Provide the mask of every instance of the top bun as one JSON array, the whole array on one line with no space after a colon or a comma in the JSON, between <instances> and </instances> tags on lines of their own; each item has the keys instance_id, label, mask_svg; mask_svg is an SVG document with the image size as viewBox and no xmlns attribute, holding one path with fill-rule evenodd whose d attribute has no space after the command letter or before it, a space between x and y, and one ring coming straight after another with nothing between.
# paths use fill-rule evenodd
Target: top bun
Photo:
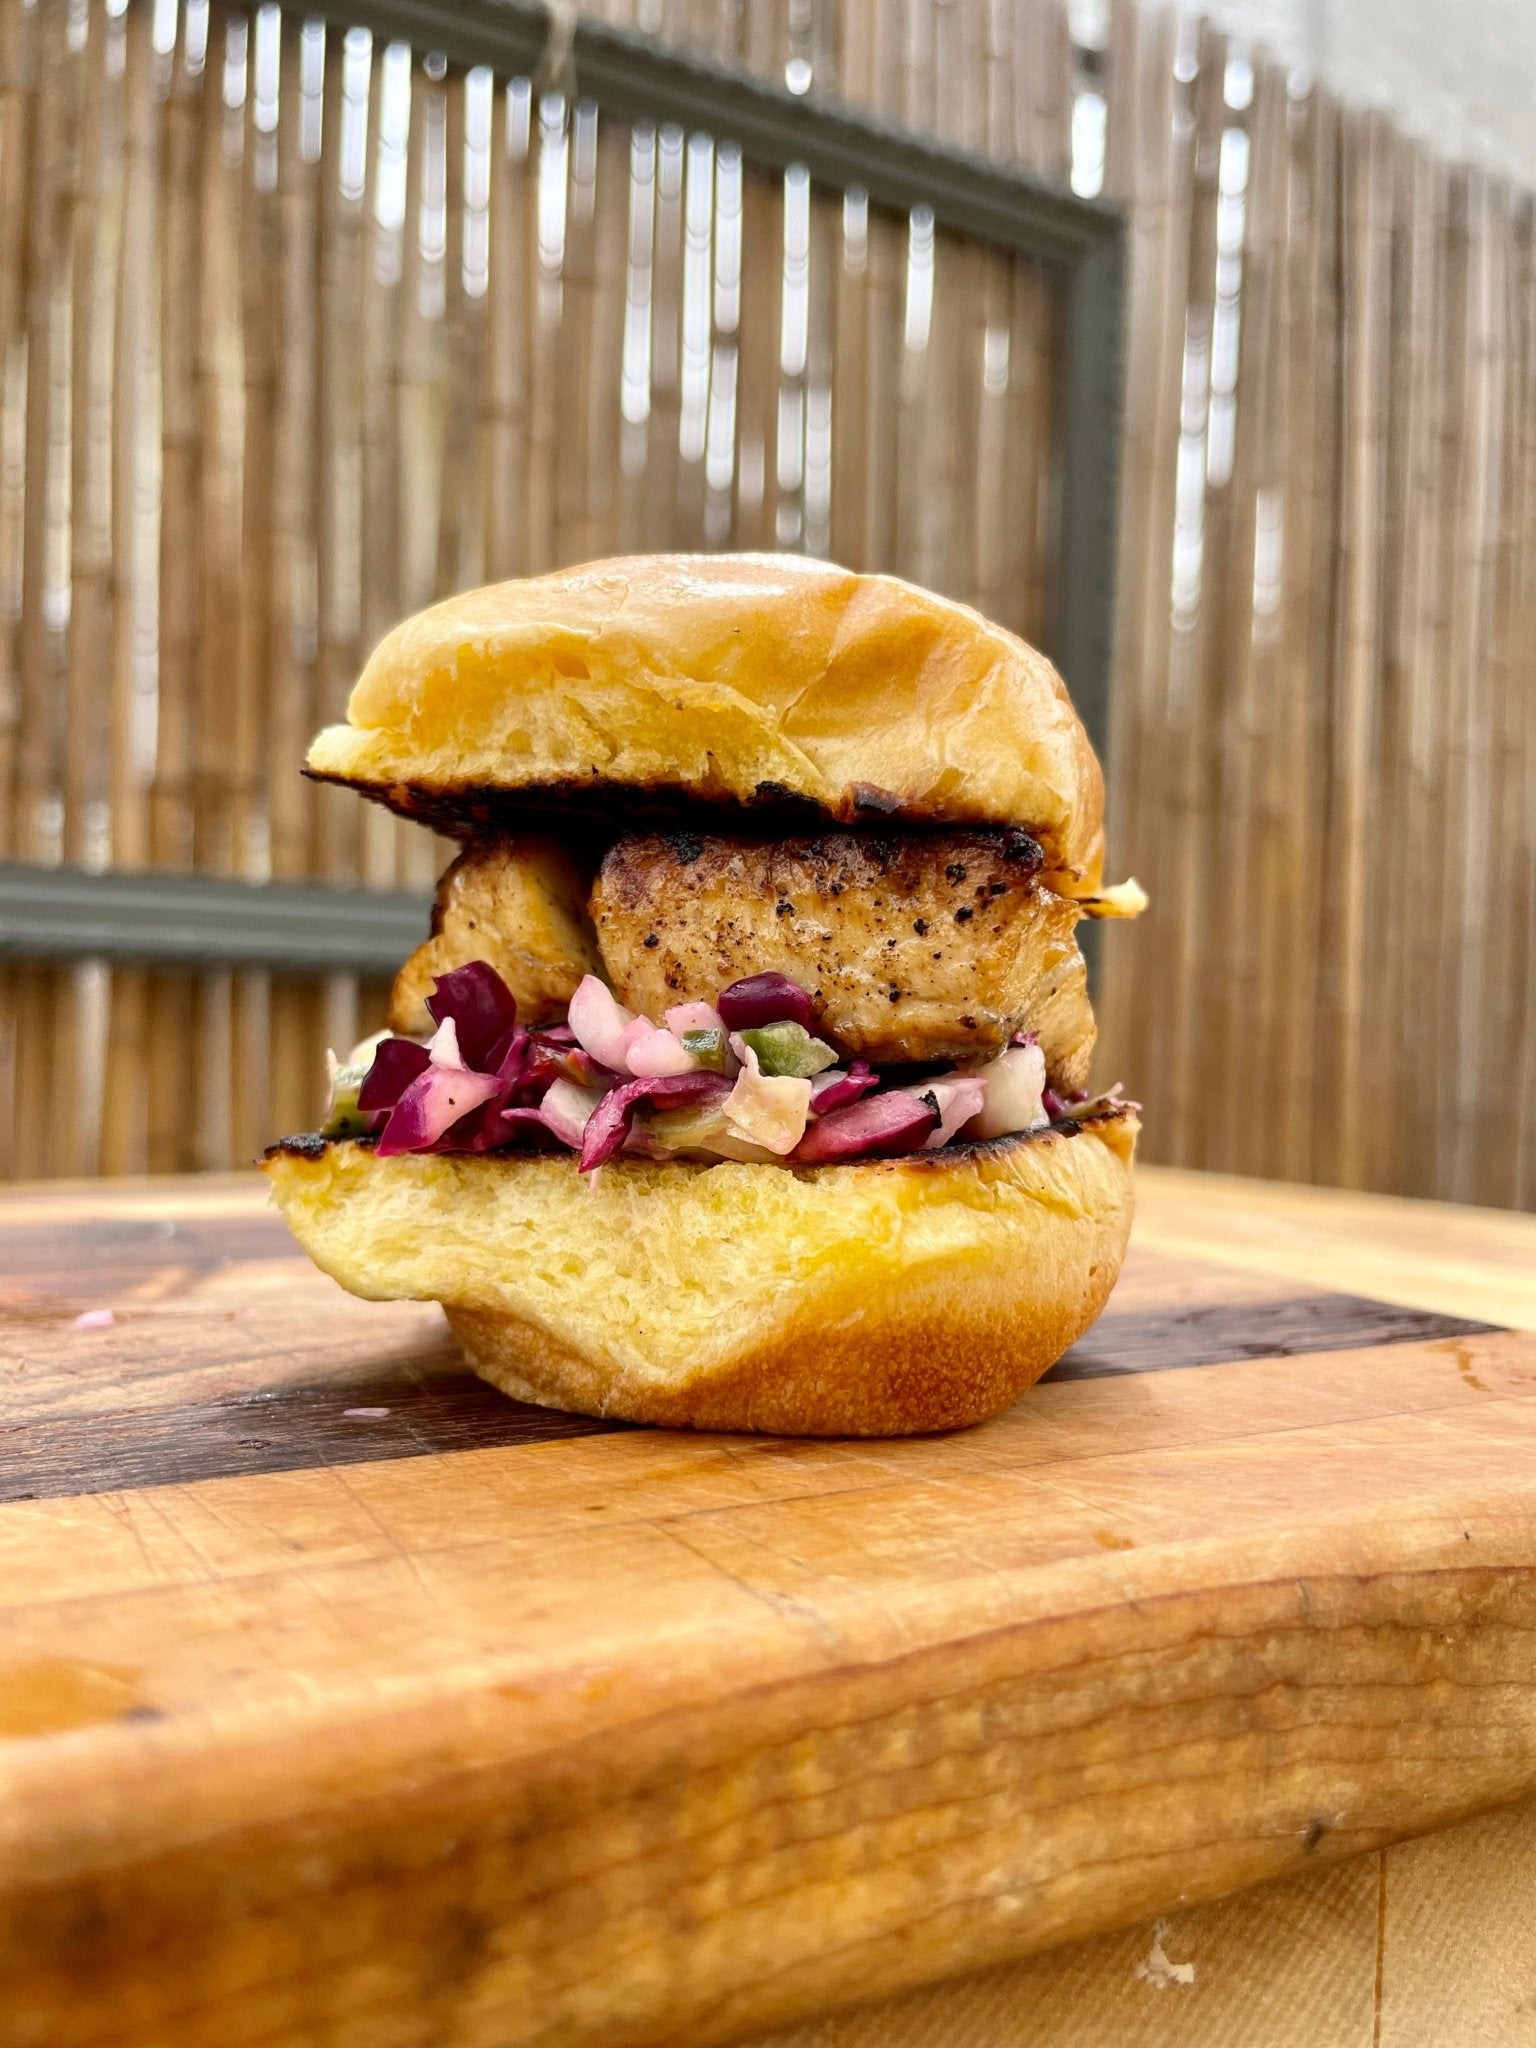
<instances>
[{"instance_id":1,"label":"top bun","mask_svg":"<svg viewBox=\"0 0 1536 2048\"><path fill-rule=\"evenodd\" d=\"M1102 866L1102 780L1098 762L1054 668L1041 654L973 610L886 575L862 575L803 557L779 555L655 555L613 559L472 591L443 601L396 627L374 651L350 698L347 724L323 730L307 756L311 776L351 784L398 810L461 833L519 810L551 810L619 786L664 801L805 809L840 822L985 823L1025 827L1040 843L1059 886L1090 896Z\"/></svg>"}]
</instances>

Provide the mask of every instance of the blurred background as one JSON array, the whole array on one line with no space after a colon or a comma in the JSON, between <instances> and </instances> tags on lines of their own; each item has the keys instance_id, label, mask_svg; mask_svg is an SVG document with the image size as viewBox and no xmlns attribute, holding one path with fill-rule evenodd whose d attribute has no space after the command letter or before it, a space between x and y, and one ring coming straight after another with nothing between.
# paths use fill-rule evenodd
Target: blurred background
<instances>
[{"instance_id":1,"label":"blurred background","mask_svg":"<svg viewBox=\"0 0 1536 2048\"><path fill-rule=\"evenodd\" d=\"M311 731L339 716L366 649L397 617L458 586L632 548L785 547L896 571L967 600L1048 647L1061 612L1065 298L1051 267L788 171L755 170L726 139L602 111L583 98L558 9L541 90L392 42L402 10L359 3L351 20L179 0L0 0L0 860L28 870L196 869L236 878L426 892L448 853L426 833L297 774ZM1107 755L1112 875L1137 874L1154 908L1100 946L1101 1079L1144 1101L1148 1158L1502 1205L1536 1207L1536 240L1526 183L1536 183L1536 10L1518 5L1248 0L1205 22L1125 0L612 0L600 17L776 82L807 103L836 97L1124 210L1128 264ZM14 942L0 962L0 1173L20 1178L228 1166L316 1116L325 1053L379 1025L387 985L368 976L31 958Z\"/></svg>"}]
</instances>

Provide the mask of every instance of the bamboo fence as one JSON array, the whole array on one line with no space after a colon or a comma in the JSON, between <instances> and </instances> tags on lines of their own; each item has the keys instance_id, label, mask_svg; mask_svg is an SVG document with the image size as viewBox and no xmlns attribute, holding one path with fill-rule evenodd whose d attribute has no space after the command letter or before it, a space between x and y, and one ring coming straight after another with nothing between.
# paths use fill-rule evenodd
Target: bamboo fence
<instances>
[{"instance_id":1,"label":"bamboo fence","mask_svg":"<svg viewBox=\"0 0 1536 2048\"><path fill-rule=\"evenodd\" d=\"M1008 254L750 165L724 140L610 119L576 96L496 82L350 30L187 0L0 0L0 858L427 887L445 855L429 835L296 774L311 729L338 715L366 649L392 621L445 589L635 547L790 547L913 575L1037 637L1050 616L1057 499L1058 293L1050 274ZM1219 1168L1536 1206L1536 252L1529 201L1486 176L1456 169L1203 25L1113 0L1103 48L1075 46L1062 0L610 0L603 15L1119 199L1133 244L1110 794L1114 865L1148 884L1154 911L1103 947L1103 1062L1147 1102L1148 1155ZM0 1172L19 1177L223 1166L313 1118L322 1056L379 1022L383 987L244 971L179 974L88 963L0 967Z\"/></svg>"}]
</instances>

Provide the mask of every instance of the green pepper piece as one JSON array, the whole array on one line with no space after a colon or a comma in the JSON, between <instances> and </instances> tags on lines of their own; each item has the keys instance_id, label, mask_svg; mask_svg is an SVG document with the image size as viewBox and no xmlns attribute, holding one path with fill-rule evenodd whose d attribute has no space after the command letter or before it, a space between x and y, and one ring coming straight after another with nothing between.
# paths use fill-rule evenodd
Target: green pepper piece
<instances>
[{"instance_id":1,"label":"green pepper piece","mask_svg":"<svg viewBox=\"0 0 1536 2048\"><path fill-rule=\"evenodd\" d=\"M774 1163L775 1155L741 1137L728 1123L719 1102L669 1110L641 1109L636 1120L639 1128L670 1155Z\"/></svg>"},{"instance_id":2,"label":"green pepper piece","mask_svg":"<svg viewBox=\"0 0 1536 2048\"><path fill-rule=\"evenodd\" d=\"M637 1120L644 1131L671 1152L686 1152L706 1143L725 1130L725 1121L718 1103L702 1105L690 1105L677 1109L665 1109L642 1105Z\"/></svg>"},{"instance_id":3,"label":"green pepper piece","mask_svg":"<svg viewBox=\"0 0 1536 2048\"><path fill-rule=\"evenodd\" d=\"M760 1069L764 1075L809 1078L835 1065L838 1057L834 1050L797 1023L786 1021L742 1031L741 1038L757 1055Z\"/></svg>"},{"instance_id":4,"label":"green pepper piece","mask_svg":"<svg viewBox=\"0 0 1536 2048\"><path fill-rule=\"evenodd\" d=\"M374 1117L358 1110L358 1093L371 1068L378 1045L389 1033L381 1031L358 1046L347 1062L337 1064L332 1071L327 1109L323 1125L323 1135L330 1137L365 1135L373 1129Z\"/></svg>"},{"instance_id":5,"label":"green pepper piece","mask_svg":"<svg viewBox=\"0 0 1536 2048\"><path fill-rule=\"evenodd\" d=\"M338 1066L332 1079L330 1098L323 1129L327 1137L344 1137L365 1134L372 1128L373 1119L358 1110L358 1094L369 1069L365 1066Z\"/></svg>"},{"instance_id":6,"label":"green pepper piece","mask_svg":"<svg viewBox=\"0 0 1536 2048\"><path fill-rule=\"evenodd\" d=\"M681 1042L684 1049L692 1055L702 1067L720 1073L725 1073L727 1046L725 1033L715 1027L683 1031Z\"/></svg>"}]
</instances>

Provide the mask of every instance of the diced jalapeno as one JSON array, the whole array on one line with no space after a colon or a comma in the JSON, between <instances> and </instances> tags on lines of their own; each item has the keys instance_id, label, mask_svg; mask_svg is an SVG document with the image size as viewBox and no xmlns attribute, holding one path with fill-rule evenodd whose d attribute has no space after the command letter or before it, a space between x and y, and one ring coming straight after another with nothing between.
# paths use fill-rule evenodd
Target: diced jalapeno
<instances>
[{"instance_id":1,"label":"diced jalapeno","mask_svg":"<svg viewBox=\"0 0 1536 2048\"><path fill-rule=\"evenodd\" d=\"M390 1033L382 1030L355 1047L345 1062L337 1062L331 1069L328 1103L322 1133L329 1137L346 1137L366 1134L374 1128L375 1116L358 1111L358 1096L361 1086L371 1069L378 1046Z\"/></svg>"},{"instance_id":2,"label":"diced jalapeno","mask_svg":"<svg viewBox=\"0 0 1536 2048\"><path fill-rule=\"evenodd\" d=\"M323 1134L332 1138L366 1134L373 1126L374 1118L363 1114L358 1110L358 1095L370 1064L338 1066L332 1076L330 1096Z\"/></svg>"},{"instance_id":3,"label":"diced jalapeno","mask_svg":"<svg viewBox=\"0 0 1536 2048\"><path fill-rule=\"evenodd\" d=\"M814 1037L799 1023L786 1021L744 1030L740 1037L756 1054L763 1075L809 1078L835 1065L838 1055L824 1042Z\"/></svg>"},{"instance_id":4,"label":"diced jalapeno","mask_svg":"<svg viewBox=\"0 0 1536 2048\"><path fill-rule=\"evenodd\" d=\"M703 1068L724 1074L727 1064L727 1046L725 1033L716 1027L683 1031L681 1043Z\"/></svg>"}]
</instances>

